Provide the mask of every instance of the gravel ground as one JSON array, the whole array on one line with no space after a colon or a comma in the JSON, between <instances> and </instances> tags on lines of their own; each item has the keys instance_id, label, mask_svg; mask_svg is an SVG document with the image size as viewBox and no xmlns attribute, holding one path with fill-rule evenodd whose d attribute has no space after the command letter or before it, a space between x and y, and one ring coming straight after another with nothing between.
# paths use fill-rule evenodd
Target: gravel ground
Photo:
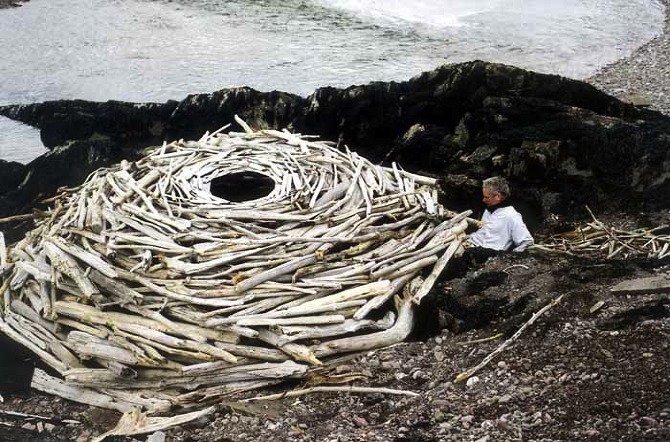
<instances>
[{"instance_id":1,"label":"gravel ground","mask_svg":"<svg viewBox=\"0 0 670 442\"><path fill-rule=\"evenodd\" d=\"M222 408L212 419L166 430L167 441L254 441L258 440L355 441L463 441L535 440L552 441L583 440L670 440L670 295L611 296L608 287L622 280L670 271L669 263L620 263L582 262L571 259L508 255L489 259L483 267L447 283L436 304L443 307L446 299L477 296L481 305L503 299L508 301L486 325L466 332L457 331L456 323L432 337L358 355L323 375L358 375L355 384L409 390L421 394L414 398L376 394L356 395L345 393L318 394L263 403L236 410ZM35 393L28 397L6 397L1 409L80 420L82 424L63 424L53 421L0 419L14 428L0 428L0 440L87 440L113 426L120 415ZM562 302L539 318L522 337L466 383L454 383L455 375L477 364L543 305L560 293L566 294ZM593 314L589 309L601 300L605 305ZM475 296L461 290L467 286L479 289ZM504 335L488 342L474 342L500 334ZM650 306L660 306L661 315L654 315Z\"/></svg>"},{"instance_id":2,"label":"gravel ground","mask_svg":"<svg viewBox=\"0 0 670 442\"><path fill-rule=\"evenodd\" d=\"M659 0L664 4L666 11L665 27L663 33L638 49L629 57L620 60L605 67L595 75L584 80L620 99L638 104L643 104L666 114L670 114L670 0Z\"/></svg>"}]
</instances>

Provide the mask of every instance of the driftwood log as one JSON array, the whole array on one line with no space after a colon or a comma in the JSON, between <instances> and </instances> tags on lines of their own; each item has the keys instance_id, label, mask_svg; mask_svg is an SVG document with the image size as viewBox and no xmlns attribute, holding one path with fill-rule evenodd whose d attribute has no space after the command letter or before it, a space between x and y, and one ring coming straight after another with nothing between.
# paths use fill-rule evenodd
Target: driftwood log
<instances>
[{"instance_id":1,"label":"driftwood log","mask_svg":"<svg viewBox=\"0 0 670 442\"><path fill-rule=\"evenodd\" d=\"M0 330L35 353L58 377L37 369L33 384L34 388L80 402L127 412L139 406L154 414L202 409L224 396L239 395L287 380L304 378L316 367L340 355L382 347L404 340L413 329L415 304L427 293L450 258L461 253L469 213L455 214L439 205L435 179L406 172L394 164L389 168L377 166L356 154L304 136L273 130L255 132L240 121L245 133L209 133L197 141L179 141L149 149L141 160L95 171L82 185L51 198L53 209L37 216L35 229L6 252L0 251L2 310ZM270 179L274 185L269 194L252 200L235 202L213 195L210 186L214 179L252 171Z\"/></svg>"}]
</instances>

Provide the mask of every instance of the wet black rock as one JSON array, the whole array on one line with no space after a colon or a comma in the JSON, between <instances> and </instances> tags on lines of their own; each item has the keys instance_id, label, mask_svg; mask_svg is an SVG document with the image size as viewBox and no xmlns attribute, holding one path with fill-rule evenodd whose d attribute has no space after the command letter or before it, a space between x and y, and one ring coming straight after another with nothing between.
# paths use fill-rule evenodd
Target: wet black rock
<instances>
[{"instance_id":1,"label":"wet black rock","mask_svg":"<svg viewBox=\"0 0 670 442\"><path fill-rule=\"evenodd\" d=\"M505 65L476 61L441 67L404 82L378 82L341 89L330 87L320 88L307 98L277 91L265 93L246 88L226 89L209 94L192 95L179 102L140 104L113 102L95 103L78 100L0 107L0 114L39 127L46 145L55 146L72 139L93 144L97 140L109 140L126 154L164 139L195 138L233 121L235 113L257 128L288 128L296 132L316 134L356 150L378 162L398 161L404 168L438 176L444 183L446 203L465 208L479 206L479 180L495 174L509 177L517 206L533 225L556 214L572 216L588 204L594 209L627 210L658 207L670 203L670 156L670 117L626 104L585 83L553 75L540 74ZM54 191L59 180L54 174L40 188L40 192ZM58 173L71 176L79 164L72 162ZM0 215L15 212L17 208L0 204ZM98 165L118 161L118 154L99 160ZM23 200L32 198L27 187Z\"/></svg>"},{"instance_id":2,"label":"wet black rock","mask_svg":"<svg viewBox=\"0 0 670 442\"><path fill-rule=\"evenodd\" d=\"M258 129L279 128L291 127L295 120L299 118L305 106L306 100L296 95L275 91L267 93L257 91L247 87L226 89L207 94L190 95L176 105L164 122L165 138L171 140L183 138L188 139L198 139L207 131L211 132L231 123L235 124L235 130L239 130L233 119L236 114L251 126Z\"/></svg>"},{"instance_id":3,"label":"wet black rock","mask_svg":"<svg viewBox=\"0 0 670 442\"><path fill-rule=\"evenodd\" d=\"M175 101L169 101L165 103L150 103L138 104L115 101L101 102L93 102L81 100L60 100L28 105L7 106L0 108L0 114L7 117L30 125L40 129L41 140L46 147L50 149L64 144L68 141L86 141L109 140L119 143L146 145L153 143L161 143L166 135L164 125L179 103Z\"/></svg>"},{"instance_id":4,"label":"wet black rock","mask_svg":"<svg viewBox=\"0 0 670 442\"><path fill-rule=\"evenodd\" d=\"M18 186L0 194L0 215L5 215L30 212L31 208L45 208L40 205L39 201L52 195L58 188L66 186L71 187L83 182L90 173L97 169L125 159L132 159L139 158L139 152L135 150L125 150L119 145L111 141L101 140L93 141L75 141L54 149L46 154L39 157L24 167L24 175L21 182ZM17 240L30 225L24 223L6 232L10 241Z\"/></svg>"},{"instance_id":5,"label":"wet black rock","mask_svg":"<svg viewBox=\"0 0 670 442\"><path fill-rule=\"evenodd\" d=\"M0 195L5 192L18 187L26 173L25 166L19 163L10 161L0 160Z\"/></svg>"}]
</instances>

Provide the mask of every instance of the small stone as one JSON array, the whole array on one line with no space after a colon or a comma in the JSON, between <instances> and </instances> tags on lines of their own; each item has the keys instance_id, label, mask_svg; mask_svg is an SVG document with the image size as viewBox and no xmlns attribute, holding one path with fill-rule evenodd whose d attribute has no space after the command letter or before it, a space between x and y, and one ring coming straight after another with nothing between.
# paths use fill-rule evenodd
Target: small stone
<instances>
[{"instance_id":1,"label":"small stone","mask_svg":"<svg viewBox=\"0 0 670 442\"><path fill-rule=\"evenodd\" d=\"M508 420L502 417L496 420L496 426L501 429L507 431L511 430L511 426Z\"/></svg>"},{"instance_id":2,"label":"small stone","mask_svg":"<svg viewBox=\"0 0 670 442\"><path fill-rule=\"evenodd\" d=\"M364 427L368 426L368 422L362 417L356 416L354 416L353 421L356 426L360 427Z\"/></svg>"},{"instance_id":3,"label":"small stone","mask_svg":"<svg viewBox=\"0 0 670 442\"><path fill-rule=\"evenodd\" d=\"M507 368L507 365L505 361L499 361L497 365L499 367L497 368L503 369L503 370Z\"/></svg>"},{"instance_id":4,"label":"small stone","mask_svg":"<svg viewBox=\"0 0 670 442\"><path fill-rule=\"evenodd\" d=\"M490 438L489 434L484 436L476 440L475 442L489 442Z\"/></svg>"},{"instance_id":5,"label":"small stone","mask_svg":"<svg viewBox=\"0 0 670 442\"><path fill-rule=\"evenodd\" d=\"M644 426L651 427L656 427L658 424L657 420L651 417L645 417L647 416L640 418L640 424Z\"/></svg>"},{"instance_id":6,"label":"small stone","mask_svg":"<svg viewBox=\"0 0 670 442\"><path fill-rule=\"evenodd\" d=\"M481 423L480 427L485 430L489 430L493 428L495 425L495 423L491 420L485 420Z\"/></svg>"},{"instance_id":7,"label":"small stone","mask_svg":"<svg viewBox=\"0 0 670 442\"><path fill-rule=\"evenodd\" d=\"M425 377L425 375L420 370L416 370L412 375L412 378L415 380L421 379Z\"/></svg>"},{"instance_id":8,"label":"small stone","mask_svg":"<svg viewBox=\"0 0 670 442\"><path fill-rule=\"evenodd\" d=\"M593 305L590 309L589 312L592 314L596 312L602 308L604 306L605 302L603 301L599 301Z\"/></svg>"},{"instance_id":9,"label":"small stone","mask_svg":"<svg viewBox=\"0 0 670 442\"><path fill-rule=\"evenodd\" d=\"M479 377L475 376L472 376L467 380L466 385L469 387L471 387L478 383L480 381Z\"/></svg>"},{"instance_id":10,"label":"small stone","mask_svg":"<svg viewBox=\"0 0 670 442\"><path fill-rule=\"evenodd\" d=\"M340 365L335 368L335 373L337 374L341 374L348 373L352 371L353 371L352 366L344 364L345 365Z\"/></svg>"},{"instance_id":11,"label":"small stone","mask_svg":"<svg viewBox=\"0 0 670 442\"><path fill-rule=\"evenodd\" d=\"M166 436L164 432L160 431L156 431L147 438L147 442L165 442L166 438Z\"/></svg>"},{"instance_id":12,"label":"small stone","mask_svg":"<svg viewBox=\"0 0 670 442\"><path fill-rule=\"evenodd\" d=\"M49 423L45 423L44 426L45 430L49 432L51 432L56 428L55 425Z\"/></svg>"},{"instance_id":13,"label":"small stone","mask_svg":"<svg viewBox=\"0 0 670 442\"><path fill-rule=\"evenodd\" d=\"M29 431L34 431L36 430L36 426L34 424L30 423L26 423L21 426L21 428L22 428Z\"/></svg>"},{"instance_id":14,"label":"small stone","mask_svg":"<svg viewBox=\"0 0 670 442\"><path fill-rule=\"evenodd\" d=\"M588 429L583 432L583 435L587 437L596 437L600 435L600 433L598 430L594 429Z\"/></svg>"},{"instance_id":15,"label":"small stone","mask_svg":"<svg viewBox=\"0 0 670 442\"><path fill-rule=\"evenodd\" d=\"M442 411L438 409L433 413L433 418L436 422L440 422L445 420L445 415Z\"/></svg>"},{"instance_id":16,"label":"small stone","mask_svg":"<svg viewBox=\"0 0 670 442\"><path fill-rule=\"evenodd\" d=\"M474 420L474 416L470 415L467 415L460 418L461 422L466 423L472 423Z\"/></svg>"},{"instance_id":17,"label":"small stone","mask_svg":"<svg viewBox=\"0 0 670 442\"><path fill-rule=\"evenodd\" d=\"M510 401L512 397L508 394L506 394L500 397L498 402L501 403L506 403Z\"/></svg>"},{"instance_id":18,"label":"small stone","mask_svg":"<svg viewBox=\"0 0 670 442\"><path fill-rule=\"evenodd\" d=\"M400 372L398 374L397 372L394 376L397 381L401 381L403 379L408 376L407 374Z\"/></svg>"},{"instance_id":19,"label":"small stone","mask_svg":"<svg viewBox=\"0 0 670 442\"><path fill-rule=\"evenodd\" d=\"M445 359L445 355L443 352L439 351L435 351L434 354L435 359L439 362L441 362Z\"/></svg>"},{"instance_id":20,"label":"small stone","mask_svg":"<svg viewBox=\"0 0 670 442\"><path fill-rule=\"evenodd\" d=\"M649 358L653 357L653 353L647 352L646 352L641 355L645 358Z\"/></svg>"},{"instance_id":21,"label":"small stone","mask_svg":"<svg viewBox=\"0 0 670 442\"><path fill-rule=\"evenodd\" d=\"M436 344L442 344L443 342L443 338L442 338L438 336L439 337L435 337L435 340Z\"/></svg>"},{"instance_id":22,"label":"small stone","mask_svg":"<svg viewBox=\"0 0 670 442\"><path fill-rule=\"evenodd\" d=\"M40 434L41 433L44 431L44 426L43 422L39 421L38 421L36 425L37 430Z\"/></svg>"}]
</instances>

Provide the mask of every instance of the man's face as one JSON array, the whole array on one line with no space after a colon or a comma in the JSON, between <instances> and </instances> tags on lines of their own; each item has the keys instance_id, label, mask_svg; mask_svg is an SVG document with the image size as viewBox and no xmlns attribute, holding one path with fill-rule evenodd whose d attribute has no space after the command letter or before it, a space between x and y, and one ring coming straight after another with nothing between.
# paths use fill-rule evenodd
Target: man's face
<instances>
[{"instance_id":1,"label":"man's face","mask_svg":"<svg viewBox=\"0 0 670 442\"><path fill-rule=\"evenodd\" d=\"M500 193L492 191L493 190L483 187L482 190L483 197L482 202L488 207L496 205L501 203L503 199L502 200Z\"/></svg>"}]
</instances>

